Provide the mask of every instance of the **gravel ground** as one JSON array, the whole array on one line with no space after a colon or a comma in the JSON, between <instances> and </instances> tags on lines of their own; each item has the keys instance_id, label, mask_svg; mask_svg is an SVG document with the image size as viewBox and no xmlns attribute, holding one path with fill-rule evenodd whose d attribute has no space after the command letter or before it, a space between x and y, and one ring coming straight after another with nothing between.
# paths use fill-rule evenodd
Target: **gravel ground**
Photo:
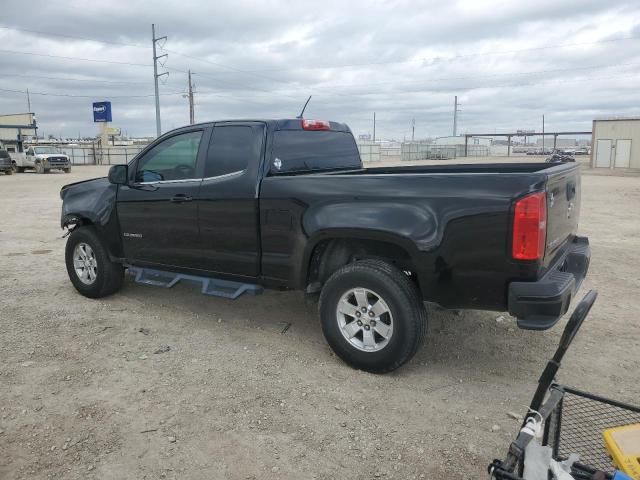
<instances>
[{"instance_id":1,"label":"gravel ground","mask_svg":"<svg viewBox=\"0 0 640 480\"><path fill-rule=\"evenodd\" d=\"M352 370L333 355L322 337L314 304L306 304L300 292L272 292L233 301L200 295L197 288L182 284L169 291L135 284L128 278L120 294L96 301L78 295L68 280L63 261L64 242L59 226L60 202L58 192L63 184L106 174L106 167L75 167L72 173L0 175L0 319L0 478L206 479L485 478L486 465L495 457L502 456L519 425L508 412L523 413L542 368L559 339L562 324L547 332L519 331L509 316L477 311L451 312L430 308L430 337L411 363L389 375L377 376ZM640 293L640 178L592 175L587 171L584 177L581 233L590 236L593 253L591 271L582 289L597 288L601 296L564 362L560 380L596 392L639 404L638 367Z\"/></svg>"}]
</instances>

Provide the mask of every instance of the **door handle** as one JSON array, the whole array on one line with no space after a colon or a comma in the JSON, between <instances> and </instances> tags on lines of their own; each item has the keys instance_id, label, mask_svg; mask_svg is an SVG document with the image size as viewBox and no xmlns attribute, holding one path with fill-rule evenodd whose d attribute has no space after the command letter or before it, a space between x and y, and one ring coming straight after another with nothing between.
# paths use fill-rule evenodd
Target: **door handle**
<instances>
[{"instance_id":1,"label":"door handle","mask_svg":"<svg viewBox=\"0 0 640 480\"><path fill-rule=\"evenodd\" d=\"M189 202L193 200L193 198L184 194L178 194L173 197L169 200L173 203L178 203Z\"/></svg>"}]
</instances>

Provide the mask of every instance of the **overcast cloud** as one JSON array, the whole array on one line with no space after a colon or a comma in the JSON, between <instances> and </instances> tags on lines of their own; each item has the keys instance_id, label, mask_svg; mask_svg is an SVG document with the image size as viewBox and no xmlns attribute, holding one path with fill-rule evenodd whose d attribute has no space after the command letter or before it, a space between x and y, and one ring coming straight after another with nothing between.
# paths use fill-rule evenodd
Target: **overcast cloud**
<instances>
[{"instance_id":1,"label":"overcast cloud","mask_svg":"<svg viewBox=\"0 0 640 480\"><path fill-rule=\"evenodd\" d=\"M151 49L151 23L156 23L158 35L167 35L166 84L160 85L163 131L188 123L188 103L185 97L187 69L194 71L197 121L231 118L275 118L296 116L308 95L314 95L305 116L347 122L357 134L371 132L373 111L377 116L377 138L401 139L410 136L411 120L415 117L417 138L449 135L452 128L453 96L458 95L461 105L459 132L500 132L541 127L541 116L545 113L547 130L590 130L593 117L640 115L640 3L636 1L594 0L540 0L533 2L479 0L402 2L382 1L168 1L3 1L0 11L0 113L26 112L26 88L42 133L69 136L92 136L98 132L91 115L91 101L112 100L114 124L133 136L155 135L155 119Z\"/></svg>"}]
</instances>

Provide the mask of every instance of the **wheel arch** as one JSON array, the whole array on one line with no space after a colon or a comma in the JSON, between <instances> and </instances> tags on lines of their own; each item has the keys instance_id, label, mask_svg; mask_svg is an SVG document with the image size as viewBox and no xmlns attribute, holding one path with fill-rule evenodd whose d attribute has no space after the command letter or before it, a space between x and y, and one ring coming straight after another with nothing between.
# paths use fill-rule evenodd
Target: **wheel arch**
<instances>
[{"instance_id":1,"label":"wheel arch","mask_svg":"<svg viewBox=\"0 0 640 480\"><path fill-rule=\"evenodd\" d=\"M317 292L332 273L346 264L367 258L376 258L385 260L402 270L417 273L419 252L410 239L389 232L358 229L329 229L317 233L310 238L305 248L302 265L301 284L310 292ZM416 282L418 275L412 275Z\"/></svg>"}]
</instances>

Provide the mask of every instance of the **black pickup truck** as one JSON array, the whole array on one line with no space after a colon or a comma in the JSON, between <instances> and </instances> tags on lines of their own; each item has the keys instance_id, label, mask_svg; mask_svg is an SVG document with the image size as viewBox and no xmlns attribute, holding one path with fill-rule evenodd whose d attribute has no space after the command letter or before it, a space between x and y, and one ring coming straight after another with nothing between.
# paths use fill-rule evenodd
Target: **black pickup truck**
<instances>
[{"instance_id":1,"label":"black pickup truck","mask_svg":"<svg viewBox=\"0 0 640 480\"><path fill-rule=\"evenodd\" d=\"M95 299L118 291L127 265L258 284L268 288L295 289L319 295L319 312L324 335L335 352L350 365L372 372L389 372L409 360L421 345L426 329L425 300L447 308L507 311L516 317L521 328L537 330L551 328L565 312L588 270L590 250L587 238L576 236L580 206L580 175L577 163L544 164L540 163L476 164L364 168L352 134L347 125L327 121L288 119L212 122L176 129L158 138L127 165L112 166L108 177L67 185L60 190L63 201L61 226L71 231L66 248L66 265L72 283L81 294Z\"/></svg>"}]
</instances>

